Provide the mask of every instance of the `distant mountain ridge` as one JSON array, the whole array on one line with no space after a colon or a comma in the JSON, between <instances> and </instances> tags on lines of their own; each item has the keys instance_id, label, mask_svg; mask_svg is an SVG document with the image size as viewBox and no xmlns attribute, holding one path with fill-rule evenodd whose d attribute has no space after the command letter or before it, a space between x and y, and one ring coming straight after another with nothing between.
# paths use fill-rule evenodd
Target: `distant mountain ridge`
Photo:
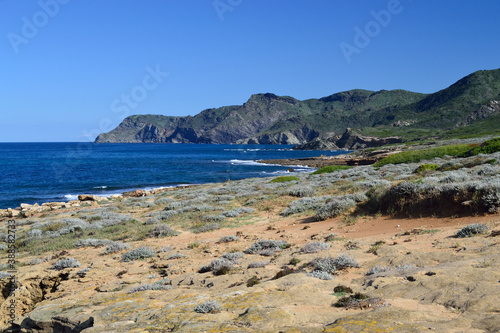
<instances>
[{"instance_id":1,"label":"distant mountain ridge","mask_svg":"<svg viewBox=\"0 0 500 333\"><path fill-rule=\"evenodd\" d=\"M424 94L401 90L382 90L377 92L357 89L338 93L318 99L310 99L301 101L289 96L279 96L269 93L252 95L247 102L241 105L207 109L194 116L176 117L157 115L136 115L128 117L116 128L109 132L100 134L96 139L95 143L228 143L251 144L300 144L315 140L326 139L341 135L349 128L363 134L384 137L399 135L407 138L420 135L424 137L468 127L489 120L500 125L500 69L494 70L478 71L466 76L447 88L432 94Z\"/></svg>"}]
</instances>

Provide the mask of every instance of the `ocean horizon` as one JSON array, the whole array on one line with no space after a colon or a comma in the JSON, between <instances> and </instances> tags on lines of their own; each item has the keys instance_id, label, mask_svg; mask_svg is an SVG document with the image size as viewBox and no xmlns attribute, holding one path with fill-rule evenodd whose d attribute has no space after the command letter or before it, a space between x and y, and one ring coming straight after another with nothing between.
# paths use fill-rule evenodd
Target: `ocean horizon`
<instances>
[{"instance_id":1,"label":"ocean horizon","mask_svg":"<svg viewBox=\"0 0 500 333\"><path fill-rule=\"evenodd\" d=\"M0 209L13 208L17 207L23 202L28 204L76 200L79 194L90 194L102 196L109 196L133 190L141 189L145 190L183 185L213 183L246 178L275 176L289 174L289 166L263 164L255 161L265 159L283 159L307 157L322 155L331 156L346 153L346 151L296 151L291 149L292 145L252 145L218 144L99 144L84 142L56 142L22 143L0 143L0 152L2 156L0 163ZM293 166L294 172L311 172L313 168L301 166Z\"/></svg>"}]
</instances>

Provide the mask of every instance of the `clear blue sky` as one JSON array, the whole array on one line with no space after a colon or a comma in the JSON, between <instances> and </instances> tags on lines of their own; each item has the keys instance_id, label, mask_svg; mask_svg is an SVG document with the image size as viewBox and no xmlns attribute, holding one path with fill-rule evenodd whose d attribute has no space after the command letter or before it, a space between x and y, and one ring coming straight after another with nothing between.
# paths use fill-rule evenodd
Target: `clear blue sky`
<instances>
[{"instance_id":1,"label":"clear blue sky","mask_svg":"<svg viewBox=\"0 0 500 333\"><path fill-rule=\"evenodd\" d=\"M0 0L0 89L1 103L0 142L77 141L93 140L97 133L115 128L128 114L194 115L207 108L244 103L252 94L270 92L302 99L316 98L355 88L374 90L399 88L424 93L439 91L475 70L500 68L500 37L500 1L428 0L342 0L144 0Z\"/></svg>"}]
</instances>

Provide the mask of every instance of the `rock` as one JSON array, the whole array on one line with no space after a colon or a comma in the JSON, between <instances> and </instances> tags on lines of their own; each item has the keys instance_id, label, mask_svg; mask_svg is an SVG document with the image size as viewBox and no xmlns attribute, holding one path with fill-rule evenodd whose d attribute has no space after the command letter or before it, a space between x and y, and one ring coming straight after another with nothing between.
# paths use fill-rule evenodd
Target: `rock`
<instances>
[{"instance_id":1,"label":"rock","mask_svg":"<svg viewBox=\"0 0 500 333\"><path fill-rule=\"evenodd\" d=\"M14 218L12 217L16 217L20 215L20 211L19 210L15 210L15 209L8 208L7 211L7 217Z\"/></svg>"},{"instance_id":2,"label":"rock","mask_svg":"<svg viewBox=\"0 0 500 333\"><path fill-rule=\"evenodd\" d=\"M21 322L15 322L11 328L10 332L22 332L53 333L78 333L88 328L93 327L94 323L94 318L92 317L83 322L73 321L65 317L57 316L52 318L48 321L42 321L33 319L29 317L24 318Z\"/></svg>"},{"instance_id":3,"label":"rock","mask_svg":"<svg viewBox=\"0 0 500 333\"><path fill-rule=\"evenodd\" d=\"M96 201L97 199L97 197L93 195L82 194L84 195L79 195L78 198L79 201Z\"/></svg>"},{"instance_id":4,"label":"rock","mask_svg":"<svg viewBox=\"0 0 500 333\"><path fill-rule=\"evenodd\" d=\"M20 215L25 218L26 218L30 217L34 215L34 211L30 210L24 210L26 211L21 211Z\"/></svg>"},{"instance_id":5,"label":"rock","mask_svg":"<svg viewBox=\"0 0 500 333\"><path fill-rule=\"evenodd\" d=\"M146 194L143 190L137 189L139 190L126 192L123 193L123 197L141 197L146 195Z\"/></svg>"},{"instance_id":6,"label":"rock","mask_svg":"<svg viewBox=\"0 0 500 333\"><path fill-rule=\"evenodd\" d=\"M32 206L29 204L23 203L22 202L20 206L21 210L27 210L32 209Z\"/></svg>"},{"instance_id":7,"label":"rock","mask_svg":"<svg viewBox=\"0 0 500 333\"><path fill-rule=\"evenodd\" d=\"M336 136L325 140L319 140L308 142L291 148L295 150L335 150L344 149L353 150L366 148L383 146L389 144L400 143L404 141L399 137L389 137L383 138L364 136L354 132L352 129L348 128L340 137Z\"/></svg>"}]
</instances>

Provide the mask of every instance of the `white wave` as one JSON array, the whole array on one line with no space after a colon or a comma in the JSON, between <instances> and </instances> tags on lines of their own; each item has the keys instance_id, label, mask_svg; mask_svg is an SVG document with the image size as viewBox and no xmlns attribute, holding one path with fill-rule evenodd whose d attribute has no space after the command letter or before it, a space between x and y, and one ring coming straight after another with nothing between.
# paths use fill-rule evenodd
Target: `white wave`
<instances>
[{"instance_id":1,"label":"white wave","mask_svg":"<svg viewBox=\"0 0 500 333\"><path fill-rule=\"evenodd\" d=\"M95 187L93 188L95 189L105 189L109 186L97 186Z\"/></svg>"},{"instance_id":2,"label":"white wave","mask_svg":"<svg viewBox=\"0 0 500 333\"><path fill-rule=\"evenodd\" d=\"M257 162L253 160L245 160L233 159L228 162L232 164L233 165L238 165L257 166L268 166L272 164L266 164Z\"/></svg>"},{"instance_id":3,"label":"white wave","mask_svg":"<svg viewBox=\"0 0 500 333\"><path fill-rule=\"evenodd\" d=\"M64 199L70 201L76 200L78 199L78 195L68 194L66 195L64 195Z\"/></svg>"}]
</instances>

